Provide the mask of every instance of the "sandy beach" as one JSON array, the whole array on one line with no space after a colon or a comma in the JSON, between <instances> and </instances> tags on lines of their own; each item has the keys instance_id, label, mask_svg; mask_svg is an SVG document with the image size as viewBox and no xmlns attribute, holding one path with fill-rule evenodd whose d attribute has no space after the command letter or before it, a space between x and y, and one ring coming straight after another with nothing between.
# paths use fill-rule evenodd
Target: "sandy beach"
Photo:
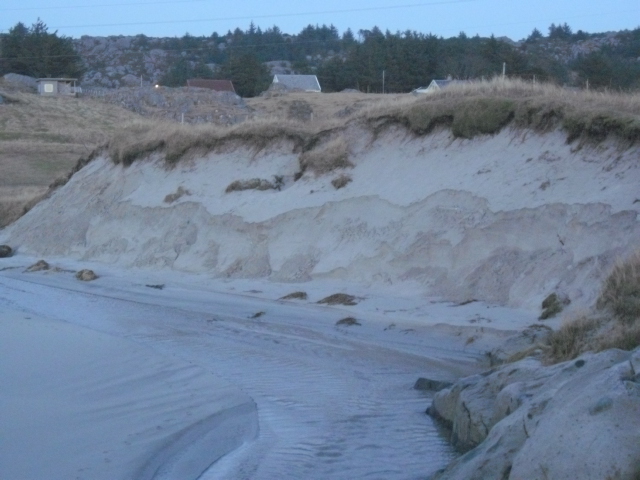
<instances>
[{"instance_id":1,"label":"sandy beach","mask_svg":"<svg viewBox=\"0 0 640 480\"><path fill-rule=\"evenodd\" d=\"M124 271L102 267L103 277L89 284L78 282L70 272L78 265L70 261L51 262L59 271L23 273L33 258L17 256L6 260L0 276L0 297L2 352L3 411L0 477L7 478L131 478L196 479L211 463L215 465L202 478L272 478L276 474L300 478L404 478L404 468L427 474L446 464L455 455L424 411L428 397L411 387L420 375L449 381L481 369L482 352L507 334L489 325L505 326L517 316L526 324L531 314L480 304L461 306L415 298L388 298L355 286L349 289L363 298L354 306L325 307L310 301L277 300L295 286L255 281L224 282L169 272ZM361 325L337 327L337 320L353 315ZM309 293L319 297L331 290L329 284ZM438 325L445 318L457 319L458 327ZM217 465L213 462L241 445L240 449ZM376 460L375 450L385 451L385 457ZM146 285L165 285L162 290Z\"/></svg>"}]
</instances>

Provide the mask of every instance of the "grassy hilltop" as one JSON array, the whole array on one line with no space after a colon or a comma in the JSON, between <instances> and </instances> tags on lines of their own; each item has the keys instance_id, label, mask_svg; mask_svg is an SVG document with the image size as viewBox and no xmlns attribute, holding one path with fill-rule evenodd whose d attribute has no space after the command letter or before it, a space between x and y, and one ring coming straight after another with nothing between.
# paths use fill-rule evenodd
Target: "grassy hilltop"
<instances>
[{"instance_id":1,"label":"grassy hilltop","mask_svg":"<svg viewBox=\"0 0 640 480\"><path fill-rule=\"evenodd\" d=\"M122 123L134 120L138 116L120 107L96 102L89 99L63 98L47 98L13 88L0 79L0 94L4 101L0 108L0 211L0 227L9 223L20 216L25 205L46 191L48 185L57 178L68 173L76 163L79 157L89 154L93 149L107 141Z\"/></svg>"}]
</instances>

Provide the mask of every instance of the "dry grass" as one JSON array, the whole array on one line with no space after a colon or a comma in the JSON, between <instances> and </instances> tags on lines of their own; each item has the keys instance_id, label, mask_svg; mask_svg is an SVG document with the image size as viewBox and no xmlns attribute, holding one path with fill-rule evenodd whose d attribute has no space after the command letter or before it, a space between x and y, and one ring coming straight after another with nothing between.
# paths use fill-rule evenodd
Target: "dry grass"
<instances>
[{"instance_id":1,"label":"dry grass","mask_svg":"<svg viewBox=\"0 0 640 480\"><path fill-rule=\"evenodd\" d=\"M0 93L6 101L0 107L0 187L19 188L23 190L16 198L0 199L0 228L20 216L29 202L36 198L41 192L25 198L24 193L45 187L59 177L67 174L74 166L80 156L89 154L108 139L123 123L133 119L136 115L118 106L101 104L90 99L64 98L49 98L14 89L0 78Z\"/></svg>"},{"instance_id":2,"label":"dry grass","mask_svg":"<svg viewBox=\"0 0 640 480\"><path fill-rule=\"evenodd\" d=\"M254 178L247 180L238 180L234 181L225 188L225 193L228 193L236 191L251 190L256 190L263 191L268 190L277 189L277 186L273 183L265 179Z\"/></svg>"},{"instance_id":3,"label":"dry grass","mask_svg":"<svg viewBox=\"0 0 640 480\"><path fill-rule=\"evenodd\" d=\"M344 187L352 181L352 180L351 176L343 174L341 174L341 175L333 179L331 182L335 189L340 189Z\"/></svg>"},{"instance_id":4,"label":"dry grass","mask_svg":"<svg viewBox=\"0 0 640 480\"><path fill-rule=\"evenodd\" d=\"M346 317L336 322L336 326L360 326L361 324L353 317Z\"/></svg>"},{"instance_id":5,"label":"dry grass","mask_svg":"<svg viewBox=\"0 0 640 480\"><path fill-rule=\"evenodd\" d=\"M302 291L297 291L286 295L280 298L282 300L291 300L296 299L303 300L307 300L308 296L306 292Z\"/></svg>"},{"instance_id":6,"label":"dry grass","mask_svg":"<svg viewBox=\"0 0 640 480\"><path fill-rule=\"evenodd\" d=\"M600 142L609 134L631 143L640 141L640 94L612 93L603 93L584 91L573 91L550 84L533 83L520 80L503 80L499 78L493 80L455 85L435 93L421 96L408 100L377 105L366 112L367 119L375 128L381 128L390 123L401 123L417 134L425 134L440 126L450 127L455 136L469 138L479 134L496 133L509 123L519 126L543 131L559 127L566 130L569 142L579 138Z\"/></svg>"},{"instance_id":7,"label":"dry grass","mask_svg":"<svg viewBox=\"0 0 640 480\"><path fill-rule=\"evenodd\" d=\"M629 325L637 323L640 323L640 251L638 251L624 262L618 262L614 267L612 271L605 281L596 306L601 309L610 309L617 318L622 322Z\"/></svg>"},{"instance_id":8,"label":"dry grass","mask_svg":"<svg viewBox=\"0 0 640 480\"><path fill-rule=\"evenodd\" d=\"M549 361L556 362L571 359L587 351L599 351L610 348L616 348L630 350L640 345L640 250L626 260L618 262L603 284L602 291L596 304L599 316L589 315L583 315L567 321L555 332L550 336L550 349L548 355Z\"/></svg>"},{"instance_id":9,"label":"dry grass","mask_svg":"<svg viewBox=\"0 0 640 480\"><path fill-rule=\"evenodd\" d=\"M165 196L164 201L166 203L172 203L176 201L185 195L191 195L191 192L187 189L186 189L181 186L179 186L176 192Z\"/></svg>"},{"instance_id":10,"label":"dry grass","mask_svg":"<svg viewBox=\"0 0 640 480\"><path fill-rule=\"evenodd\" d=\"M317 302L318 304L337 305L341 305L352 306L357 305L357 297L347 294L341 293L337 293L326 297L322 299Z\"/></svg>"},{"instance_id":11,"label":"dry grass","mask_svg":"<svg viewBox=\"0 0 640 480\"><path fill-rule=\"evenodd\" d=\"M168 165L174 165L189 152L198 152L205 153L237 144L253 149L257 152L270 146L287 142L292 144L294 150L301 151L311 140L317 132L314 127L290 121L274 119L261 119L248 121L229 127L222 127L214 125L184 125L144 119L140 119L127 125L112 137L108 145L108 152L115 163L121 163L126 166L153 153L162 153Z\"/></svg>"},{"instance_id":12,"label":"dry grass","mask_svg":"<svg viewBox=\"0 0 640 480\"><path fill-rule=\"evenodd\" d=\"M115 162L126 165L156 152L163 155L168 165L173 165L190 152L209 152L238 143L258 151L283 142L299 154L302 172L308 169L320 174L349 166L347 144L343 133L349 124L356 123L377 133L389 126L400 124L419 135L427 134L437 127L448 127L456 137L469 138L482 134L492 134L509 125L544 131L560 127L566 131L568 140L583 139L598 142L611 135L631 143L640 140L640 94L576 92L548 84L534 84L516 80L496 80L456 85L430 95L302 94L290 94L283 97L255 99L254 109L263 108L262 115L229 127L210 125L183 125L144 119L128 124L109 141L109 153ZM289 118L289 109L301 102L308 104L314 113L314 120L306 122L295 121Z\"/></svg>"},{"instance_id":13,"label":"dry grass","mask_svg":"<svg viewBox=\"0 0 640 480\"><path fill-rule=\"evenodd\" d=\"M325 174L340 168L345 168L353 166L348 159L348 147L344 137L338 137L314 149L304 152L300 157L299 161L302 172L311 171L318 175Z\"/></svg>"}]
</instances>

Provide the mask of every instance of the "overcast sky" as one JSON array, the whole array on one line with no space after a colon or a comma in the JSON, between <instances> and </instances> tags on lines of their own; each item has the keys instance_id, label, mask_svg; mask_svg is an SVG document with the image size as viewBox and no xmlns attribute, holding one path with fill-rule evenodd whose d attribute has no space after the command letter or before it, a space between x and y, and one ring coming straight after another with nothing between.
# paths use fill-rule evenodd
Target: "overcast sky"
<instances>
[{"instance_id":1,"label":"overcast sky","mask_svg":"<svg viewBox=\"0 0 640 480\"><path fill-rule=\"evenodd\" d=\"M263 29L276 25L284 32L293 34L310 24L334 24L342 34L349 27L356 33L361 29L369 29L375 26L392 32L410 30L434 34L448 38L464 31L467 35L506 36L516 40L524 38L536 27L546 34L551 23L568 23L574 31L581 29L590 33L636 28L640 26L640 0L537 0L533 1L511 0L363 0L324 0L320 2L296 2L280 0L238 0L234 1L208 0L68 0L61 2L38 0L0 0L0 32L6 32L19 21L31 26L40 17L51 30L70 37L144 34L153 37L192 35L209 35L214 31L222 34L237 27L246 30L251 21Z\"/></svg>"}]
</instances>

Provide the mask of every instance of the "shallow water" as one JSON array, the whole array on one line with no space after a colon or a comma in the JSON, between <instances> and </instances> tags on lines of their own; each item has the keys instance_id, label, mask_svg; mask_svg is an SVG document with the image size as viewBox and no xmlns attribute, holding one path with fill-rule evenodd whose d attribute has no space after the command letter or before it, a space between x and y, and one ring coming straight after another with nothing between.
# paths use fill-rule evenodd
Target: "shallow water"
<instances>
[{"instance_id":1,"label":"shallow water","mask_svg":"<svg viewBox=\"0 0 640 480\"><path fill-rule=\"evenodd\" d=\"M411 388L417 377L428 375L439 376L427 345L423 355L405 352L390 340L388 346L363 340L358 326L336 329L335 320L325 321L326 310L308 310L310 316L303 318L306 310L283 304L268 304L268 314L254 319L248 318L247 311L255 311L255 299L220 295L185 301L179 292L144 295L104 288L81 292L56 286L0 278L0 301L25 311L86 326L134 340L165 354L187 360L238 386L254 399L259 409L260 432L258 438L212 466L200 479L414 479L423 478L446 465L455 455L424 411L429 402L425 394Z\"/></svg>"}]
</instances>

